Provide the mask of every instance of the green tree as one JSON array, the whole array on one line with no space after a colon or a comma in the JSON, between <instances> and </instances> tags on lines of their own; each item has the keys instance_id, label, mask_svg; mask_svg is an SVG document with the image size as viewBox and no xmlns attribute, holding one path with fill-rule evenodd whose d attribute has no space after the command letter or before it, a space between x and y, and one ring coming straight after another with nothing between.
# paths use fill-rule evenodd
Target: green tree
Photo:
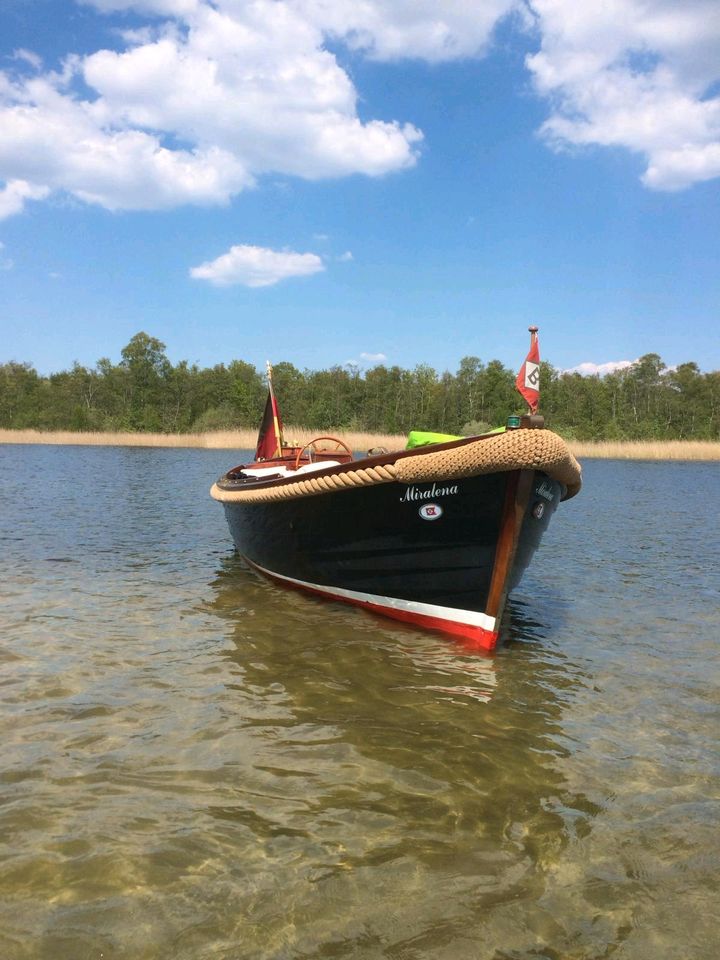
<instances>
[{"instance_id":1,"label":"green tree","mask_svg":"<svg viewBox=\"0 0 720 960\"><path fill-rule=\"evenodd\" d=\"M102 357L92 369L75 362L71 369L41 377L29 363L0 363L0 427L91 430L159 430L170 432L255 426L259 421L268 391L264 376L251 364L238 358L206 369L181 361L174 367L166 357L164 343L141 331L123 348L119 364ZM501 425L510 412L524 412L524 403L515 389L515 373L495 359L485 364L475 356L463 357L456 373L439 373L425 363L410 369L379 365L362 374L354 364L304 372L284 361L274 366L274 383L285 423L321 432L342 427L400 434L414 428L459 434L468 423ZM559 372L544 360L541 364L541 409L550 427L567 436L579 439L692 438L717 440L720 435L720 372L702 373L694 361L668 370L658 353L648 353L629 367L601 377Z\"/></svg>"},{"instance_id":2,"label":"green tree","mask_svg":"<svg viewBox=\"0 0 720 960\"><path fill-rule=\"evenodd\" d=\"M129 424L132 429L141 430L161 430L163 425L162 409L164 400L163 389L167 382L171 366L165 354L165 344L143 332L135 334L121 352L122 359L121 364L127 371L129 378Z\"/></svg>"},{"instance_id":3,"label":"green tree","mask_svg":"<svg viewBox=\"0 0 720 960\"><path fill-rule=\"evenodd\" d=\"M42 382L35 369L28 363L10 362L0 365L0 425L6 428L19 429L37 427L42 409Z\"/></svg>"}]
</instances>

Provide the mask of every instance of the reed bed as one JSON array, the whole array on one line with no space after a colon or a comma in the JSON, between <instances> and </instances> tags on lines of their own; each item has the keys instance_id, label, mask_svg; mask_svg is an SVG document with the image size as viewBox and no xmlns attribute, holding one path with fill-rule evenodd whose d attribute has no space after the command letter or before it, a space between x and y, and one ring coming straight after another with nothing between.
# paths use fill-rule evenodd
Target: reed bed
<instances>
[{"instance_id":1,"label":"reed bed","mask_svg":"<svg viewBox=\"0 0 720 960\"><path fill-rule=\"evenodd\" d=\"M173 434L122 432L88 432L21 430L0 429L0 444L34 444L112 446L224 449L254 450L257 440L257 429L244 429L182 434ZM403 435L374 434L333 429L325 431L291 426L284 429L286 443L303 444L322 435L334 436L343 440L356 452L369 450L374 447L383 447L390 451L404 448L407 438Z\"/></svg>"},{"instance_id":2,"label":"reed bed","mask_svg":"<svg viewBox=\"0 0 720 960\"><path fill-rule=\"evenodd\" d=\"M26 444L124 446L253 450L257 439L257 431L250 429L229 430L190 434L161 434L122 432L88 432L17 430L0 429L0 444ZM637 441L589 442L569 441L569 447L577 458L652 460L720 461L720 441ZM301 427L286 427L285 435L288 442L303 444L322 434L340 437L356 452L364 452L376 446L392 451L403 449L406 443L405 435L381 434L347 431L337 428L322 431Z\"/></svg>"},{"instance_id":3,"label":"reed bed","mask_svg":"<svg viewBox=\"0 0 720 960\"><path fill-rule=\"evenodd\" d=\"M626 441L584 442L570 441L568 444L575 458L584 459L591 458L641 460L716 461L720 460L720 442L714 441Z\"/></svg>"}]
</instances>

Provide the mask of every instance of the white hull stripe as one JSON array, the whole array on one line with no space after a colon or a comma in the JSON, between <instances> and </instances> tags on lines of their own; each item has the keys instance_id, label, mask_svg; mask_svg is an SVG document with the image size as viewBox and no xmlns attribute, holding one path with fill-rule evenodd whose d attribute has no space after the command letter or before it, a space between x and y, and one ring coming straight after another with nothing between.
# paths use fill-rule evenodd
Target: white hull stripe
<instances>
[{"instance_id":1,"label":"white hull stripe","mask_svg":"<svg viewBox=\"0 0 720 960\"><path fill-rule=\"evenodd\" d=\"M304 581L279 574L250 561L254 567L269 576L300 587L321 592L327 595L370 604L390 609L478 627L491 632L496 630L496 619L483 613L361 592Z\"/></svg>"}]
</instances>

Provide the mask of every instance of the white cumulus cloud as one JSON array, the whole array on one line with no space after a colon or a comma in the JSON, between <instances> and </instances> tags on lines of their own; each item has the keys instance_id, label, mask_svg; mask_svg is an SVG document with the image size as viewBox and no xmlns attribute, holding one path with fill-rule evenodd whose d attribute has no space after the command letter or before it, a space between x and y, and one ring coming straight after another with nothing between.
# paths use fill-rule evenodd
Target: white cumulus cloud
<instances>
[{"instance_id":1,"label":"white cumulus cloud","mask_svg":"<svg viewBox=\"0 0 720 960\"><path fill-rule=\"evenodd\" d=\"M526 60L537 91L551 106L541 133L552 147L605 146L631 150L645 160L644 184L658 190L677 190L720 175L720 3L716 0L484 0L254 0L77 0L110 20L118 46L81 55L69 51L58 71L47 70L34 50L19 47L0 73L0 216L21 212L25 201L60 192L109 209L162 209L184 204L224 204L268 174L315 179L353 175L380 176L412 167L418 160L423 133L405 119L360 118L354 81L334 52L343 45L357 55L388 62L414 58L434 64L484 55L492 44L497 24L510 15L528 31L517 30L515 40L536 49ZM132 29L123 14L133 12Z\"/></svg>"},{"instance_id":2,"label":"white cumulus cloud","mask_svg":"<svg viewBox=\"0 0 720 960\"><path fill-rule=\"evenodd\" d=\"M437 62L482 55L488 47L498 21L512 12L525 16L525 7L521 0L446 0L441 3L434 0L292 0L292 5L320 29L345 41L351 48L365 52L378 61L405 58L414 58Z\"/></svg>"},{"instance_id":3,"label":"white cumulus cloud","mask_svg":"<svg viewBox=\"0 0 720 960\"><path fill-rule=\"evenodd\" d=\"M526 59L538 91L549 98L554 109L541 132L556 147L594 145L626 148L643 156L647 165L642 182L657 190L676 190L720 175L720 4L715 0L615 0L579 4L576 0L529 0L540 36L540 50Z\"/></svg>"},{"instance_id":4,"label":"white cumulus cloud","mask_svg":"<svg viewBox=\"0 0 720 960\"><path fill-rule=\"evenodd\" d=\"M15 50L12 56L15 60L23 61L33 69L39 71L42 67L42 58L33 52L20 47L19 49Z\"/></svg>"},{"instance_id":5,"label":"white cumulus cloud","mask_svg":"<svg viewBox=\"0 0 720 960\"><path fill-rule=\"evenodd\" d=\"M583 362L574 367L564 370L563 373L577 373L583 376L601 376L632 367L638 360L621 360L619 361L611 361L600 364L589 362Z\"/></svg>"},{"instance_id":6,"label":"white cumulus cloud","mask_svg":"<svg viewBox=\"0 0 720 960\"><path fill-rule=\"evenodd\" d=\"M365 363L383 364L387 360L387 356L383 353L374 353L364 352L360 354L361 360Z\"/></svg>"},{"instance_id":7,"label":"white cumulus cloud","mask_svg":"<svg viewBox=\"0 0 720 960\"><path fill-rule=\"evenodd\" d=\"M94 0L90 5L107 14L131 9L152 19L145 27L125 32L121 50L100 49L86 56L68 55L60 72L38 73L39 60L26 50L9 71L0 73L0 182L25 181L49 192L66 191L82 200L111 209L161 209L185 203L224 203L265 174L285 174L311 179L359 174L376 176L413 166L422 134L409 123L358 118L353 81L325 45L326 34L301 7L287 0ZM6 209L19 212L20 207L7 202Z\"/></svg>"},{"instance_id":8,"label":"white cumulus cloud","mask_svg":"<svg viewBox=\"0 0 720 960\"><path fill-rule=\"evenodd\" d=\"M22 211L27 200L39 200L45 198L49 192L48 187L35 185L23 180L10 180L0 191L0 220L16 214Z\"/></svg>"},{"instance_id":9,"label":"white cumulus cloud","mask_svg":"<svg viewBox=\"0 0 720 960\"><path fill-rule=\"evenodd\" d=\"M300 253L289 251L278 251L251 245L236 245L213 261L209 261L190 269L192 278L206 280L218 286L243 285L249 287L260 287L271 286L288 277L307 276L323 271L325 267L321 257L311 253Z\"/></svg>"}]
</instances>

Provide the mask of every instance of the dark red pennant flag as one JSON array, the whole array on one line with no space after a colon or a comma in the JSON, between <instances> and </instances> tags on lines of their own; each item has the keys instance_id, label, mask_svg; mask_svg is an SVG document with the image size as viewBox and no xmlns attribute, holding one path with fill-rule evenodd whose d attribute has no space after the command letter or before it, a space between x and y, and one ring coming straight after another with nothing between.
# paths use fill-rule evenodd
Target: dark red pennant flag
<instances>
[{"instance_id":1,"label":"dark red pennant flag","mask_svg":"<svg viewBox=\"0 0 720 960\"><path fill-rule=\"evenodd\" d=\"M264 412L259 431L255 457L257 461L271 459L282 454L282 425L276 400L273 391L269 390Z\"/></svg>"},{"instance_id":2,"label":"dark red pennant flag","mask_svg":"<svg viewBox=\"0 0 720 960\"><path fill-rule=\"evenodd\" d=\"M539 405L540 392L539 391L540 369L539 343L537 333L537 328L530 328L531 336L531 346L526 358L516 378L516 387L528 404L531 413L536 413Z\"/></svg>"}]
</instances>

